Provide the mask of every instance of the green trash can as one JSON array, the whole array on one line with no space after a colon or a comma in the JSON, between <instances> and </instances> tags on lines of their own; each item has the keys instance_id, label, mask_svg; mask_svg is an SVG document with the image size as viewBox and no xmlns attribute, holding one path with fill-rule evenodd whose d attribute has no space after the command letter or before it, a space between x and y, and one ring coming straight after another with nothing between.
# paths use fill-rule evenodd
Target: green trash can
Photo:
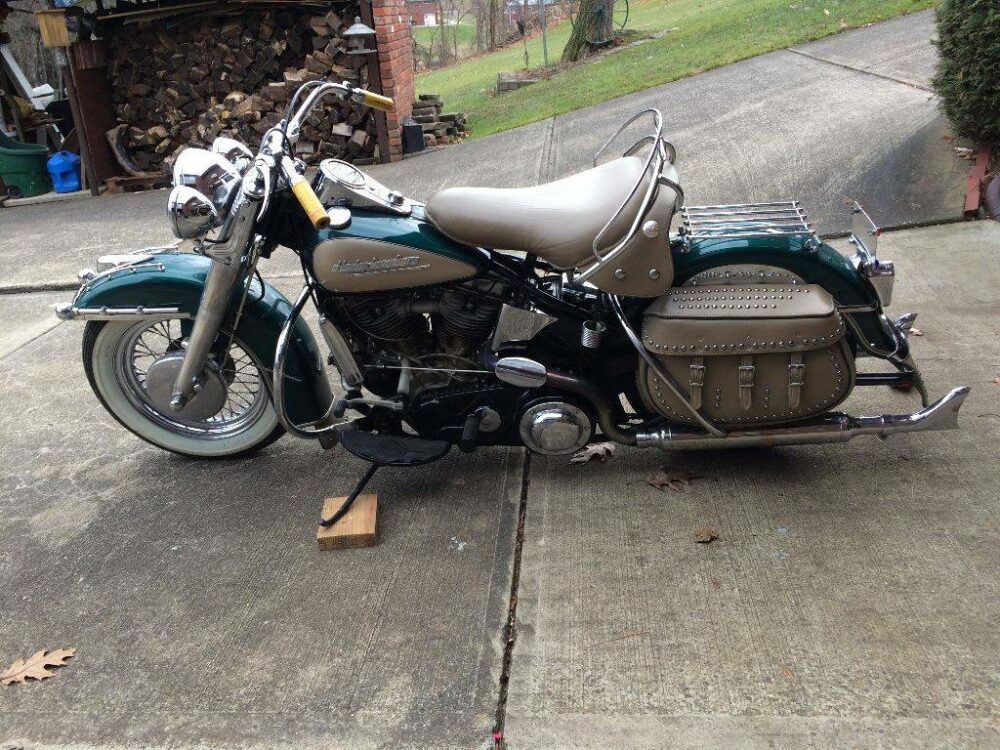
<instances>
[{"instance_id":1,"label":"green trash can","mask_svg":"<svg viewBox=\"0 0 1000 750\"><path fill-rule=\"evenodd\" d=\"M21 143L0 132L0 177L9 190L16 187L24 197L36 196L50 191L52 187L47 168L48 148L42 145Z\"/></svg>"}]
</instances>

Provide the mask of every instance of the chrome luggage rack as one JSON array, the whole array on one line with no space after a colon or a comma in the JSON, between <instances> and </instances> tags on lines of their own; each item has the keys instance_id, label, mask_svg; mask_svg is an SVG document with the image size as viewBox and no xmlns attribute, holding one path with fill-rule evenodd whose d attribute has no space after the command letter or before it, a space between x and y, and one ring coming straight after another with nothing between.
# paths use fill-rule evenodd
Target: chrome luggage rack
<instances>
[{"instance_id":1,"label":"chrome luggage rack","mask_svg":"<svg viewBox=\"0 0 1000 750\"><path fill-rule=\"evenodd\" d=\"M680 231L686 245L698 240L767 238L776 236L793 237L806 237L810 243L818 243L818 239L805 211L797 200L768 203L681 207L683 224Z\"/></svg>"}]
</instances>

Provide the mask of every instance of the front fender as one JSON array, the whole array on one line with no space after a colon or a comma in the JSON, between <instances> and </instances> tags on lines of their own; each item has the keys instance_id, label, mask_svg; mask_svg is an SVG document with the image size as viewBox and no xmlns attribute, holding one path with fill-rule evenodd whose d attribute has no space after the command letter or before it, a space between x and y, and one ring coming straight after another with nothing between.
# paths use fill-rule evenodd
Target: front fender
<instances>
[{"instance_id":1,"label":"front fender","mask_svg":"<svg viewBox=\"0 0 1000 750\"><path fill-rule=\"evenodd\" d=\"M197 254L180 252L163 252L155 255L150 261L118 268L95 277L81 288L72 305L78 308L122 307L176 307L180 312L194 317L197 312L211 260ZM326 415L333 398L324 370L322 358L314 337L303 318L296 321L285 367L285 378L291 381L286 387L286 412L293 422L299 424L314 422ZM272 285L265 283L263 290L254 282L248 296L235 334L252 352L269 374L273 367L277 338L292 309L292 303Z\"/></svg>"}]
</instances>

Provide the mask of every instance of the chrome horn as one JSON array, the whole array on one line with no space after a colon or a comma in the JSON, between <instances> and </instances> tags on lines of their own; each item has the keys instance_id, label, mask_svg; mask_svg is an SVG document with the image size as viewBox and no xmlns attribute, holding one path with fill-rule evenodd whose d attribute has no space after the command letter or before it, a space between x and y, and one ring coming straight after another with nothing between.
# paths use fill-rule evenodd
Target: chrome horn
<instances>
[{"instance_id":1,"label":"chrome horn","mask_svg":"<svg viewBox=\"0 0 1000 750\"><path fill-rule=\"evenodd\" d=\"M188 148L181 152L174 165L173 180L175 187L184 186L194 189L210 200L218 213L220 218L224 219L237 192L241 183L241 176L234 164L221 154L198 148Z\"/></svg>"},{"instance_id":2,"label":"chrome horn","mask_svg":"<svg viewBox=\"0 0 1000 750\"><path fill-rule=\"evenodd\" d=\"M169 195L167 210L168 215L174 235L181 239L193 239L204 235L221 223L221 217L214 204L204 194L193 188L182 185L175 186Z\"/></svg>"},{"instance_id":3,"label":"chrome horn","mask_svg":"<svg viewBox=\"0 0 1000 750\"><path fill-rule=\"evenodd\" d=\"M214 140L211 147L211 151L222 156L227 160L234 165L238 172L242 174L253 161L254 155L248 147L236 140L228 137L220 136Z\"/></svg>"}]
</instances>

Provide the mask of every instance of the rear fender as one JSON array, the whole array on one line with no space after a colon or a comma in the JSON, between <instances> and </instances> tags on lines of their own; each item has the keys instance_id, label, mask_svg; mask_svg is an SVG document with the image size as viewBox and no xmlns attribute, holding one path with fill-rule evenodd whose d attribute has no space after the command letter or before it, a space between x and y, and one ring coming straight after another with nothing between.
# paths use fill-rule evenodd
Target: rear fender
<instances>
[{"instance_id":1,"label":"rear fender","mask_svg":"<svg viewBox=\"0 0 1000 750\"><path fill-rule=\"evenodd\" d=\"M860 275L849 260L832 247L824 243L816 247L800 237L776 237L770 238L705 240L675 247L672 252L675 268L674 286L680 286L699 274L724 266L739 265L764 266L786 270L802 279L805 283L819 285L831 294L839 307L851 312L852 318L873 347L886 351L893 351L897 344L895 337L886 329L878 296L871 284ZM905 339L899 343L905 349L898 352L899 358L905 358L907 354Z\"/></svg>"},{"instance_id":2,"label":"rear fender","mask_svg":"<svg viewBox=\"0 0 1000 750\"><path fill-rule=\"evenodd\" d=\"M141 306L145 308L177 308L179 313L193 318L197 312L211 260L192 253L164 252L155 255L152 260L131 266L121 267L100 275L85 284L74 299L73 308L129 308ZM296 321L285 368L285 378L292 382L286 386L286 412L293 422L299 424L315 422L326 415L333 398L323 367L323 361L315 339L302 317ZM269 372L273 369L275 352L278 336L292 308L292 302L267 282L263 288L255 281L252 285L238 326L235 333ZM266 381L270 389L270 377Z\"/></svg>"}]
</instances>

